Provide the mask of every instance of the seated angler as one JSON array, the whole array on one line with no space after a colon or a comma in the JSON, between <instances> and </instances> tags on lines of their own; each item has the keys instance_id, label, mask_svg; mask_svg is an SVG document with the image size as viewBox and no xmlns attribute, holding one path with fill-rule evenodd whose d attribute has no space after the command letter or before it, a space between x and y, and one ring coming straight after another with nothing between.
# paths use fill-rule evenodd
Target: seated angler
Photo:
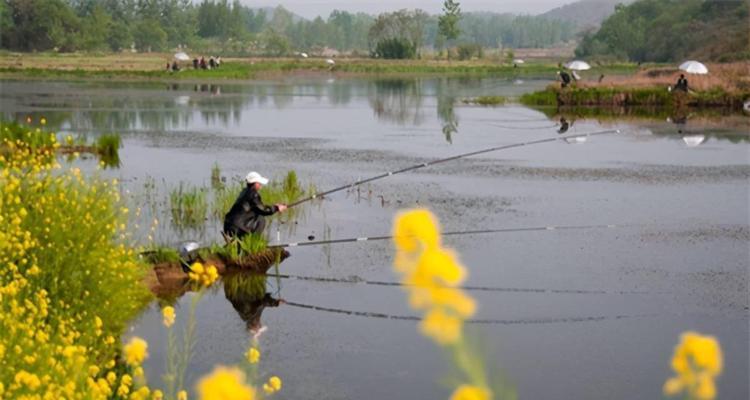
<instances>
[{"instance_id":1,"label":"seated angler","mask_svg":"<svg viewBox=\"0 0 750 400\"><path fill-rule=\"evenodd\" d=\"M278 204L271 206L264 205L259 192L262 186L268 183L269 179L262 177L259 173L252 171L246 177L246 181L247 185L239 195L234 204L226 215L224 221L224 235L229 239L236 238L241 239L246 235L250 233L262 233L266 225L265 216L269 216L286 210L287 206L283 204Z\"/></svg>"}]
</instances>

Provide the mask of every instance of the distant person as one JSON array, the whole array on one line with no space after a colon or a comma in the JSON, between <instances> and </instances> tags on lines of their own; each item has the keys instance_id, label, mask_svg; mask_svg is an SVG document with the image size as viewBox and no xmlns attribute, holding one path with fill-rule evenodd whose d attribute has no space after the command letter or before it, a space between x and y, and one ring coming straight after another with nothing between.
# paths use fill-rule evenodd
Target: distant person
<instances>
[{"instance_id":1,"label":"distant person","mask_svg":"<svg viewBox=\"0 0 750 400\"><path fill-rule=\"evenodd\" d=\"M685 74L681 74L677 81L677 82L674 88L675 91L680 91L687 92L688 90L688 82L684 75Z\"/></svg>"},{"instance_id":2,"label":"distant person","mask_svg":"<svg viewBox=\"0 0 750 400\"><path fill-rule=\"evenodd\" d=\"M216 67L216 63L214 58L212 55L209 59L209 67L212 69Z\"/></svg>"},{"instance_id":3,"label":"distant person","mask_svg":"<svg viewBox=\"0 0 750 400\"><path fill-rule=\"evenodd\" d=\"M220 67L222 60L221 62L221 58L219 55L216 59L216 66L217 68Z\"/></svg>"},{"instance_id":4,"label":"distant person","mask_svg":"<svg viewBox=\"0 0 750 400\"><path fill-rule=\"evenodd\" d=\"M571 83L571 78L569 74L565 71L558 71L558 73L557 73L561 80L561 88L565 88L566 87Z\"/></svg>"},{"instance_id":5,"label":"distant person","mask_svg":"<svg viewBox=\"0 0 750 400\"><path fill-rule=\"evenodd\" d=\"M171 67L171 65L169 61L167 61L166 64L166 70L169 71L170 71Z\"/></svg>"},{"instance_id":6,"label":"distant person","mask_svg":"<svg viewBox=\"0 0 750 400\"><path fill-rule=\"evenodd\" d=\"M173 61L171 68L171 69L173 72L177 72L181 69L180 68L176 61Z\"/></svg>"},{"instance_id":7,"label":"distant person","mask_svg":"<svg viewBox=\"0 0 750 400\"><path fill-rule=\"evenodd\" d=\"M207 65L205 58L206 57L201 57L200 62L200 68L206 70L208 68Z\"/></svg>"},{"instance_id":8,"label":"distant person","mask_svg":"<svg viewBox=\"0 0 750 400\"><path fill-rule=\"evenodd\" d=\"M568 121L567 121L565 117L561 117L560 120L560 127L557 132L560 134L566 133L568 130L570 125Z\"/></svg>"},{"instance_id":9,"label":"distant person","mask_svg":"<svg viewBox=\"0 0 750 400\"><path fill-rule=\"evenodd\" d=\"M278 204L271 206L264 205L259 192L262 186L268 183L268 179L263 177L258 173L254 171L245 176L247 185L239 195L231 209L226 215L224 221L224 235L228 238L236 238L241 239L246 235L250 233L262 233L266 225L265 216L269 216L279 212L284 212L288 207L284 204Z\"/></svg>"},{"instance_id":10,"label":"distant person","mask_svg":"<svg viewBox=\"0 0 750 400\"><path fill-rule=\"evenodd\" d=\"M199 62L198 58L194 58L193 61L193 67L194 69L198 69L199 67Z\"/></svg>"}]
</instances>

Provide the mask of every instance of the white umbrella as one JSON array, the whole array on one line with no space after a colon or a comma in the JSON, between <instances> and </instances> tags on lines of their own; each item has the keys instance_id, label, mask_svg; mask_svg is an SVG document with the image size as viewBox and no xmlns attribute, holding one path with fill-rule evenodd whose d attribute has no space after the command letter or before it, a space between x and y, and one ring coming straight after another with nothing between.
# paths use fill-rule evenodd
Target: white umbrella
<instances>
[{"instance_id":1,"label":"white umbrella","mask_svg":"<svg viewBox=\"0 0 750 400\"><path fill-rule=\"evenodd\" d=\"M299 54L301 55L300 56L303 58L308 58L308 54L303 52Z\"/></svg>"},{"instance_id":2,"label":"white umbrella","mask_svg":"<svg viewBox=\"0 0 750 400\"><path fill-rule=\"evenodd\" d=\"M180 61L189 61L190 59L190 57L184 52L179 52L174 55L174 59Z\"/></svg>"},{"instance_id":3,"label":"white umbrella","mask_svg":"<svg viewBox=\"0 0 750 400\"><path fill-rule=\"evenodd\" d=\"M522 59L514 59L513 62L515 64L523 64L526 62Z\"/></svg>"},{"instance_id":4,"label":"white umbrella","mask_svg":"<svg viewBox=\"0 0 750 400\"><path fill-rule=\"evenodd\" d=\"M569 62L564 66L567 68L573 70L578 70L580 71L587 70L591 69L591 66L587 63L583 61L577 60Z\"/></svg>"},{"instance_id":5,"label":"white umbrella","mask_svg":"<svg viewBox=\"0 0 750 400\"><path fill-rule=\"evenodd\" d=\"M334 60L329 58L328 60L327 58L325 62L329 65L335 65L335 61Z\"/></svg>"},{"instance_id":6,"label":"white umbrella","mask_svg":"<svg viewBox=\"0 0 750 400\"><path fill-rule=\"evenodd\" d=\"M679 69L691 74L708 74L708 70L706 66L698 61L691 60L683 63L679 66Z\"/></svg>"},{"instance_id":7,"label":"white umbrella","mask_svg":"<svg viewBox=\"0 0 750 400\"><path fill-rule=\"evenodd\" d=\"M698 134L696 135L687 135L682 138L685 143L688 147L696 147L700 145L705 142L707 138L706 137L705 135Z\"/></svg>"}]
</instances>

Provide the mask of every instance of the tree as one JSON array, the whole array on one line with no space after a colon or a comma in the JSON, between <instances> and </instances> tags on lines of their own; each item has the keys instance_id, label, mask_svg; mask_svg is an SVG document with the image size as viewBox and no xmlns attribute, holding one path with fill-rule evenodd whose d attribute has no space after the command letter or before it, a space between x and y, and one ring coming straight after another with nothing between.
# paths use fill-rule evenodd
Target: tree
<instances>
[{"instance_id":1,"label":"tree","mask_svg":"<svg viewBox=\"0 0 750 400\"><path fill-rule=\"evenodd\" d=\"M408 47L414 50L413 54L408 52L413 57L419 57L419 50L422 46L423 41L424 27L429 16L422 10L400 10L392 13L384 13L379 15L374 22L368 33L368 39L371 55L375 57L382 57L382 54L378 54L377 49L381 43L388 41L389 46L395 43L408 43Z\"/></svg>"},{"instance_id":2,"label":"tree","mask_svg":"<svg viewBox=\"0 0 750 400\"><path fill-rule=\"evenodd\" d=\"M443 7L443 15L438 18L438 26L440 35L444 37L448 41L452 41L458 38L461 32L458 23L461 17L460 3L450 0L445 0Z\"/></svg>"},{"instance_id":3,"label":"tree","mask_svg":"<svg viewBox=\"0 0 750 400\"><path fill-rule=\"evenodd\" d=\"M133 35L136 47L141 51L159 51L164 49L167 44L167 34L160 26L156 19L144 19L136 25Z\"/></svg>"}]
</instances>

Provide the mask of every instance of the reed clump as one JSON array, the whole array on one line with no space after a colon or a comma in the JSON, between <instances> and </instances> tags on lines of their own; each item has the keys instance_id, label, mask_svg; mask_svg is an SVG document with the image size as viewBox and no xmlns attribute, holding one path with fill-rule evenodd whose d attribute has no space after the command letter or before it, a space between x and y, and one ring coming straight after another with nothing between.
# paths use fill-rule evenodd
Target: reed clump
<instances>
[{"instance_id":1,"label":"reed clump","mask_svg":"<svg viewBox=\"0 0 750 400\"><path fill-rule=\"evenodd\" d=\"M205 222L208 210L207 189L186 185L181 182L179 186L171 191L169 195L170 210L172 221L177 227L190 228L199 228L203 226Z\"/></svg>"}]
</instances>

